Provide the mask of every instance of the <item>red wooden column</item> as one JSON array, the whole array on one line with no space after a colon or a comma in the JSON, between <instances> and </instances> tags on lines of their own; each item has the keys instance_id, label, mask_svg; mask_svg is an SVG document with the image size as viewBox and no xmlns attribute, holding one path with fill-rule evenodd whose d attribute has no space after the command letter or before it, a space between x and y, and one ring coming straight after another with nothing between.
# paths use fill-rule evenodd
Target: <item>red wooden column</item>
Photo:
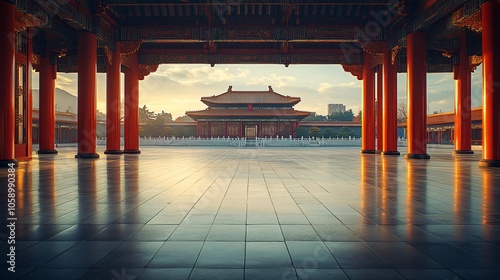
<instances>
[{"instance_id":1,"label":"red wooden column","mask_svg":"<svg viewBox=\"0 0 500 280\"><path fill-rule=\"evenodd\" d=\"M106 97L106 149L103 153L108 154L120 154L123 152L120 148L120 69L121 65L120 50L120 42L115 42L115 51L113 52L111 60L106 63L107 80L106 87L107 92Z\"/></svg>"},{"instance_id":2,"label":"red wooden column","mask_svg":"<svg viewBox=\"0 0 500 280\"><path fill-rule=\"evenodd\" d=\"M138 72L139 68L138 63L138 53L136 52L129 55L129 68L125 70L125 93L124 97L125 101L124 120L124 149L123 153L132 154L136 154L140 153L139 146L139 79Z\"/></svg>"},{"instance_id":3,"label":"red wooden column","mask_svg":"<svg viewBox=\"0 0 500 280\"><path fill-rule=\"evenodd\" d=\"M25 153L26 159L32 159L32 140L33 136L32 131L32 110L33 106L32 97L32 72L33 66L32 68L33 45L33 28L28 26L27 30L27 52L26 63L27 67L26 76L26 104L25 102L26 110L26 148Z\"/></svg>"},{"instance_id":4,"label":"red wooden column","mask_svg":"<svg viewBox=\"0 0 500 280\"><path fill-rule=\"evenodd\" d=\"M296 138L297 120L296 122L295 119L292 123L292 138Z\"/></svg>"},{"instance_id":5,"label":"red wooden column","mask_svg":"<svg viewBox=\"0 0 500 280\"><path fill-rule=\"evenodd\" d=\"M383 70L384 88L382 122L383 120L383 155L395 155L399 156L400 154L397 147L397 79L397 61L392 62L392 54L390 51L383 54Z\"/></svg>"},{"instance_id":6,"label":"red wooden column","mask_svg":"<svg viewBox=\"0 0 500 280\"><path fill-rule=\"evenodd\" d=\"M0 55L0 137L0 167L7 167L13 163L17 165L15 158L14 133L15 133L15 107L14 98L15 44L14 40L15 38L15 6L4 1L0 1L0 9L2 12L2 16L0 16L0 44L1 48Z\"/></svg>"},{"instance_id":7,"label":"red wooden column","mask_svg":"<svg viewBox=\"0 0 500 280\"><path fill-rule=\"evenodd\" d=\"M372 54L365 52L363 56L363 83L362 114L362 153L376 153L375 146L375 70L371 67L372 61Z\"/></svg>"},{"instance_id":8,"label":"red wooden column","mask_svg":"<svg viewBox=\"0 0 500 280\"><path fill-rule=\"evenodd\" d=\"M97 39L95 34L88 32L79 32L78 35L78 154L74 157L81 158L99 158L99 154L96 153L96 76L97 54Z\"/></svg>"},{"instance_id":9,"label":"red wooden column","mask_svg":"<svg viewBox=\"0 0 500 280\"><path fill-rule=\"evenodd\" d=\"M500 3L497 1L487 1L482 6L482 44L483 66L483 125L483 144L482 159L478 165L483 166L500 167L500 72Z\"/></svg>"},{"instance_id":10,"label":"red wooden column","mask_svg":"<svg viewBox=\"0 0 500 280\"><path fill-rule=\"evenodd\" d=\"M56 154L59 152L54 148L55 142L55 81L57 73L56 70L56 65L50 65L50 52L47 51L46 55L40 59L39 82L39 147L38 154Z\"/></svg>"},{"instance_id":11,"label":"red wooden column","mask_svg":"<svg viewBox=\"0 0 500 280\"><path fill-rule=\"evenodd\" d=\"M377 102L376 100L377 108L376 126L377 130L377 153L382 153L383 149L383 120L382 122L383 114L383 78L382 67L380 66L377 70Z\"/></svg>"},{"instance_id":12,"label":"red wooden column","mask_svg":"<svg viewBox=\"0 0 500 280\"><path fill-rule=\"evenodd\" d=\"M407 35L407 73L408 81L407 106L408 118L407 122L408 130L408 153L405 158L420 159L428 159L431 157L427 154L426 139L426 104L426 71L427 65L426 61L427 57L426 50L426 37L424 32L414 32Z\"/></svg>"},{"instance_id":13,"label":"red wooden column","mask_svg":"<svg viewBox=\"0 0 500 280\"><path fill-rule=\"evenodd\" d=\"M472 140L472 131L471 108L471 72L468 54L467 53L466 34L464 31L461 35L460 42L461 43L459 57L459 65L454 68L454 75L456 80L455 93L455 101L454 124L455 134L454 141L455 149L452 153L459 154L471 154L475 153L471 150Z\"/></svg>"}]
</instances>

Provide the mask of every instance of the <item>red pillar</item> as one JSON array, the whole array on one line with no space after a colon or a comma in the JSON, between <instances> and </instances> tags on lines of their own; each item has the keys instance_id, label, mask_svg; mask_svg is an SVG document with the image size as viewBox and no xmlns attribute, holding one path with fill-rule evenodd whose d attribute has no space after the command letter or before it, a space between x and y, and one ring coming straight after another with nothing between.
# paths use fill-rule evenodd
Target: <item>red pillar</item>
<instances>
[{"instance_id":1,"label":"red pillar","mask_svg":"<svg viewBox=\"0 0 500 280\"><path fill-rule=\"evenodd\" d=\"M482 44L483 66L483 125L483 144L482 159L479 165L482 166L500 167L500 73L500 15L500 4L496 1L487 1L482 6Z\"/></svg>"},{"instance_id":2,"label":"red pillar","mask_svg":"<svg viewBox=\"0 0 500 280\"><path fill-rule=\"evenodd\" d=\"M0 9L2 12L2 16L0 16L0 43L1 47L0 56L0 78L2 79L0 83L0 167L9 167L9 163L17 165L15 158L14 135L15 131L15 111L14 94L15 48L15 33L14 29L15 25L15 6L4 1L0 1Z\"/></svg>"},{"instance_id":3,"label":"red pillar","mask_svg":"<svg viewBox=\"0 0 500 280\"><path fill-rule=\"evenodd\" d=\"M107 77L106 86L107 93L106 94L106 149L103 153L108 154L122 154L120 147L120 75L121 60L120 55L120 43L116 42L114 52L111 61L107 61L106 66Z\"/></svg>"},{"instance_id":4,"label":"red pillar","mask_svg":"<svg viewBox=\"0 0 500 280\"><path fill-rule=\"evenodd\" d=\"M426 131L426 108L427 104L426 99L426 71L427 65L426 61L427 57L426 50L426 37L424 32L414 32L407 35L407 73L408 81L407 106L408 118L407 122L408 128L408 153L405 158L422 159L428 159L431 157L427 154Z\"/></svg>"},{"instance_id":5,"label":"red pillar","mask_svg":"<svg viewBox=\"0 0 500 280\"><path fill-rule=\"evenodd\" d=\"M296 138L297 120L296 122L295 119L292 123L292 138Z\"/></svg>"},{"instance_id":6,"label":"red pillar","mask_svg":"<svg viewBox=\"0 0 500 280\"><path fill-rule=\"evenodd\" d=\"M383 114L383 78L382 67L378 67L377 74L377 113L376 125L377 129L377 153L381 153L383 150L383 120L382 122Z\"/></svg>"},{"instance_id":7,"label":"red pillar","mask_svg":"<svg viewBox=\"0 0 500 280\"><path fill-rule=\"evenodd\" d=\"M136 154L140 153L139 146L139 97L138 54L139 53L135 52L129 55L129 64L130 68L126 69L125 74L125 90L124 131L124 149L123 153L132 154Z\"/></svg>"},{"instance_id":8,"label":"red pillar","mask_svg":"<svg viewBox=\"0 0 500 280\"><path fill-rule=\"evenodd\" d=\"M33 28L28 26L27 31L27 60L26 86L27 90L26 91L26 148L26 158L31 160L32 156L32 142L33 138L32 129L32 110L33 106L32 99L32 72L33 66L32 68L33 45Z\"/></svg>"},{"instance_id":9,"label":"red pillar","mask_svg":"<svg viewBox=\"0 0 500 280\"><path fill-rule=\"evenodd\" d=\"M54 148L55 142L55 93L56 65L50 65L50 52L47 51L46 55L40 59L39 84L39 147L38 154L56 154L59 152Z\"/></svg>"},{"instance_id":10,"label":"red pillar","mask_svg":"<svg viewBox=\"0 0 500 280\"><path fill-rule=\"evenodd\" d=\"M78 35L78 151L77 158L98 158L99 156L96 152L96 76L97 54L97 39L95 34L88 32L79 32Z\"/></svg>"},{"instance_id":11,"label":"red pillar","mask_svg":"<svg viewBox=\"0 0 500 280\"><path fill-rule=\"evenodd\" d=\"M397 79L397 62L392 63L392 56L390 51L385 53L384 52L383 61L384 93L383 100L383 111L382 115L383 121L383 155L395 155L399 156L400 154L397 147Z\"/></svg>"},{"instance_id":12,"label":"red pillar","mask_svg":"<svg viewBox=\"0 0 500 280\"><path fill-rule=\"evenodd\" d=\"M467 55L466 33L462 31L460 42L461 43L459 57L459 65L454 68L456 80L455 93L455 101L454 124L455 134L454 141L455 149L452 153L459 154L471 154L475 153L471 150L472 140L471 101L471 72L468 54Z\"/></svg>"},{"instance_id":13,"label":"red pillar","mask_svg":"<svg viewBox=\"0 0 500 280\"><path fill-rule=\"evenodd\" d=\"M362 153L376 153L375 146L375 70L371 67L372 61L372 54L367 53L365 52L363 56L363 84L362 115Z\"/></svg>"}]
</instances>

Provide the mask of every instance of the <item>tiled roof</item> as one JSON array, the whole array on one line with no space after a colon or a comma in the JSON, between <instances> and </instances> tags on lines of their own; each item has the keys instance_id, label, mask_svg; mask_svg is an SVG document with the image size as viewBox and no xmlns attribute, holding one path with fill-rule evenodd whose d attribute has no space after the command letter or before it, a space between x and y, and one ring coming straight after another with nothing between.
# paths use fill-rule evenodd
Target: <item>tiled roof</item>
<instances>
[{"instance_id":1,"label":"tiled roof","mask_svg":"<svg viewBox=\"0 0 500 280\"><path fill-rule=\"evenodd\" d=\"M361 122L357 122L351 121L352 122L342 121L338 122L320 121L304 121L300 123L301 127L313 127L311 126L321 127L361 127Z\"/></svg>"},{"instance_id":2,"label":"tiled roof","mask_svg":"<svg viewBox=\"0 0 500 280\"><path fill-rule=\"evenodd\" d=\"M219 95L208 97L202 97L201 101L210 106L212 105L223 104L285 104L294 105L300 102L300 97L294 97L286 96L276 93L269 85L269 90L265 91L233 91L231 85L228 89L228 91Z\"/></svg>"},{"instance_id":3,"label":"tiled roof","mask_svg":"<svg viewBox=\"0 0 500 280\"><path fill-rule=\"evenodd\" d=\"M237 117L254 118L265 117L283 117L304 118L310 115L310 112L300 111L292 109L261 109L257 110L237 109L206 109L208 110L193 111L189 111L185 113L194 119L205 118L214 118Z\"/></svg>"},{"instance_id":4,"label":"tiled roof","mask_svg":"<svg viewBox=\"0 0 500 280\"><path fill-rule=\"evenodd\" d=\"M77 123L77 118L75 114L64 112L56 112L55 115L55 120L56 122L60 122ZM39 118L39 109L33 109L32 112L32 119L34 120L38 120Z\"/></svg>"},{"instance_id":5,"label":"tiled roof","mask_svg":"<svg viewBox=\"0 0 500 280\"><path fill-rule=\"evenodd\" d=\"M446 113L432 114L428 114L427 117L427 125L453 125L454 123L454 116L455 118L454 112L444 112ZM482 119L482 107L476 107L478 108L473 108L471 111L471 120L474 121L481 121ZM408 123L404 122L400 124L398 125L406 128L407 124Z\"/></svg>"}]
</instances>

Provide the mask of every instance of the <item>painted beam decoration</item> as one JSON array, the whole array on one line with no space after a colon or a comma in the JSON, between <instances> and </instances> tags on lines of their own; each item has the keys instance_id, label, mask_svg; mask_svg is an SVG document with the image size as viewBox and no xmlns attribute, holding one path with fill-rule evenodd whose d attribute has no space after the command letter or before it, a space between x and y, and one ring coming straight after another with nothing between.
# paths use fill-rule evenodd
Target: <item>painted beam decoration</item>
<instances>
[{"instance_id":1,"label":"painted beam decoration","mask_svg":"<svg viewBox=\"0 0 500 280\"><path fill-rule=\"evenodd\" d=\"M298 42L304 41L313 42L346 42L357 41L360 36L358 29L352 26L340 27L319 28L307 27L295 27L291 28L281 27L256 27L234 26L227 26L223 27L208 27L174 28L165 28L161 27L153 28L130 28L126 27L120 28L119 36L119 40L127 41L144 40L142 41L175 42L204 42L208 40L216 42L283 42L281 41ZM382 36L380 35L375 39L382 40Z\"/></svg>"},{"instance_id":2,"label":"painted beam decoration","mask_svg":"<svg viewBox=\"0 0 500 280\"><path fill-rule=\"evenodd\" d=\"M282 64L286 66L290 64L356 64L361 63L361 55L352 55L348 58L342 54L260 54L256 52L252 54L184 54L141 54L139 60L140 63L147 64L161 64L184 63L204 63L213 65L218 64Z\"/></svg>"}]
</instances>

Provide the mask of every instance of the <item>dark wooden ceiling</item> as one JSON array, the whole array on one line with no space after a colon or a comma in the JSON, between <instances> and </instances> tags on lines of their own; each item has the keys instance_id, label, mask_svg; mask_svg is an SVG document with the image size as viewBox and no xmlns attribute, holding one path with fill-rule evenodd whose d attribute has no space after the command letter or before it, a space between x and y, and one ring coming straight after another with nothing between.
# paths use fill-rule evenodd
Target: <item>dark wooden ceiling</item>
<instances>
[{"instance_id":1,"label":"dark wooden ceiling","mask_svg":"<svg viewBox=\"0 0 500 280\"><path fill-rule=\"evenodd\" d=\"M22 0L17 2L18 9L24 13L29 13L46 18L46 24L41 26L35 41L35 52L41 52L46 48L56 51L63 51L68 55L59 60L59 70L73 72L76 62L76 32L85 30L96 33L99 39L99 70L103 72L104 48L114 49L114 41L120 41L130 44L137 43L139 47L139 61L143 64L182 63L279 63L284 65L309 63L316 64L361 64L363 51L382 52L397 47L402 50L398 56L404 54L407 34L414 31L426 32L428 40L429 70L437 72L452 71L454 56L444 57L443 52L454 54L459 48L458 39L461 32L467 32L471 55L480 55L480 34L464 27L463 22L470 21L480 8L482 1L448 0L297 0L145 0ZM400 60L400 71L405 71L405 57Z\"/></svg>"}]
</instances>

